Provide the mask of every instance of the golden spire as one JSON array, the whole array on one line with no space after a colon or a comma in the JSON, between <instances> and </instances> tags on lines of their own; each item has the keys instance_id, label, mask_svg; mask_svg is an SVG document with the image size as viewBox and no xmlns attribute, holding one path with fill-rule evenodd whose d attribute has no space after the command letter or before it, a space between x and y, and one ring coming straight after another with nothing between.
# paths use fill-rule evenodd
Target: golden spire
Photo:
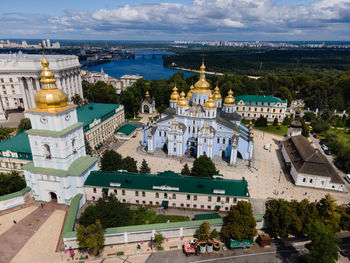
<instances>
[{"instance_id":1,"label":"golden spire","mask_svg":"<svg viewBox=\"0 0 350 263\"><path fill-rule=\"evenodd\" d=\"M225 99L224 102L224 106L231 106L235 105L235 99L234 99L232 90L229 90L228 95Z\"/></svg>"},{"instance_id":2,"label":"golden spire","mask_svg":"<svg viewBox=\"0 0 350 263\"><path fill-rule=\"evenodd\" d=\"M185 97L185 93L182 91L180 95L180 99L178 101L176 105L178 107L188 107L189 105L188 106L188 101Z\"/></svg>"},{"instance_id":3,"label":"golden spire","mask_svg":"<svg viewBox=\"0 0 350 263\"><path fill-rule=\"evenodd\" d=\"M170 102L177 102L180 97L178 92L176 91L178 90L176 86L176 83L173 89L173 93L172 93L170 98Z\"/></svg>"},{"instance_id":4,"label":"golden spire","mask_svg":"<svg viewBox=\"0 0 350 263\"><path fill-rule=\"evenodd\" d=\"M190 91L188 92L187 97L188 99L192 99L192 92L194 88L194 87L192 84L190 87Z\"/></svg>"},{"instance_id":5,"label":"golden spire","mask_svg":"<svg viewBox=\"0 0 350 263\"><path fill-rule=\"evenodd\" d=\"M213 97L215 101L222 100L222 97L219 90L218 84L217 83L215 90L214 88L214 92Z\"/></svg>"},{"instance_id":6,"label":"golden spire","mask_svg":"<svg viewBox=\"0 0 350 263\"><path fill-rule=\"evenodd\" d=\"M194 86L195 88L193 91L193 92L198 93L211 93L210 88L210 84L206 81L205 74L205 70L206 68L204 64L204 58L202 61L202 64L200 68L200 79L196 82Z\"/></svg>"},{"instance_id":7,"label":"golden spire","mask_svg":"<svg viewBox=\"0 0 350 263\"><path fill-rule=\"evenodd\" d=\"M150 95L148 91L146 91L145 98L150 98Z\"/></svg>"},{"instance_id":8,"label":"golden spire","mask_svg":"<svg viewBox=\"0 0 350 263\"><path fill-rule=\"evenodd\" d=\"M57 109L67 106L68 98L66 94L62 90L58 89L56 85L56 81L52 72L49 68L49 62L43 54L43 58L41 62L43 69L41 73L41 81L40 79L42 89L37 92L35 96L35 101L37 108L42 109L49 111L57 111Z\"/></svg>"},{"instance_id":9,"label":"golden spire","mask_svg":"<svg viewBox=\"0 0 350 263\"><path fill-rule=\"evenodd\" d=\"M213 99L213 95L211 94L210 93L209 98L206 102L204 106L204 109L216 109L216 104Z\"/></svg>"}]
</instances>

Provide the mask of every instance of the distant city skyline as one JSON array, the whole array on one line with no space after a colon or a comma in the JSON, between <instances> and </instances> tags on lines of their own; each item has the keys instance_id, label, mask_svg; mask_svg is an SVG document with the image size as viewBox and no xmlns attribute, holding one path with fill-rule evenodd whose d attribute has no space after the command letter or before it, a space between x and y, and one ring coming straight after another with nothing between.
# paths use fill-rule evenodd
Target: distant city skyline
<instances>
[{"instance_id":1,"label":"distant city skyline","mask_svg":"<svg viewBox=\"0 0 350 263\"><path fill-rule=\"evenodd\" d=\"M0 39L42 39L111 40L177 40L264 41L325 41L329 40L350 41L350 0L205 0L166 0L166 4L159 0L128 0L72 1L64 0L52 2L40 0L33 1L13 0L3 4L0 13L2 28L0 32Z\"/></svg>"}]
</instances>

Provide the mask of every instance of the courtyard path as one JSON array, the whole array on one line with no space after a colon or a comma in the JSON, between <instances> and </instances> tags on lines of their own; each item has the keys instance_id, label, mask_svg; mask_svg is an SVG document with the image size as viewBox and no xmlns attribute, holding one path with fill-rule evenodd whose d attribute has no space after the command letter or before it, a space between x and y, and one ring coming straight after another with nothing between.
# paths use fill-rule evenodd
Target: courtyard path
<instances>
[{"instance_id":1,"label":"courtyard path","mask_svg":"<svg viewBox=\"0 0 350 263\"><path fill-rule=\"evenodd\" d=\"M7 214L1 215L0 216L0 236L9 229L14 226L13 220L16 220L14 221L19 222L28 215L38 208L35 206L30 206L23 209L17 210Z\"/></svg>"}]
</instances>

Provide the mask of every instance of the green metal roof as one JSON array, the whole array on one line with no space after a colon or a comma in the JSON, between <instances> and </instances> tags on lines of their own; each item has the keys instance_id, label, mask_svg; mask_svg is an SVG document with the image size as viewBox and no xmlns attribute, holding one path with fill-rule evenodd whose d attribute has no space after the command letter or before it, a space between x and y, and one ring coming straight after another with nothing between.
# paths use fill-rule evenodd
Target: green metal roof
<instances>
[{"instance_id":1,"label":"green metal roof","mask_svg":"<svg viewBox=\"0 0 350 263\"><path fill-rule=\"evenodd\" d=\"M28 187L26 187L19 191L12 193L6 195L0 196L0 201L8 200L9 199L23 195L27 192L30 191L31 188L27 186Z\"/></svg>"},{"instance_id":2,"label":"green metal roof","mask_svg":"<svg viewBox=\"0 0 350 263\"><path fill-rule=\"evenodd\" d=\"M68 170L69 171L50 168L34 167L34 162L30 162L26 164L23 165L23 169L26 170L36 173L50 174L55 175L61 176L76 175L80 175L95 163L98 159L94 157L88 156L84 156L75 160L70 166Z\"/></svg>"},{"instance_id":3,"label":"green metal roof","mask_svg":"<svg viewBox=\"0 0 350 263\"><path fill-rule=\"evenodd\" d=\"M42 130L38 129L32 129L25 131L29 134L40 135L45 135L61 137L74 130L82 126L82 124L83 123L79 122L72 125L61 131Z\"/></svg>"},{"instance_id":4,"label":"green metal roof","mask_svg":"<svg viewBox=\"0 0 350 263\"><path fill-rule=\"evenodd\" d=\"M137 128L133 125L129 124L126 124L120 127L120 128L116 130L116 133L120 132L125 134L128 135L129 135Z\"/></svg>"},{"instance_id":5,"label":"green metal roof","mask_svg":"<svg viewBox=\"0 0 350 263\"><path fill-rule=\"evenodd\" d=\"M69 232L73 231L74 229L75 222L77 215L80 201L83 195L81 194L77 194L72 200L70 204L70 205L62 233L63 237Z\"/></svg>"},{"instance_id":6,"label":"green metal roof","mask_svg":"<svg viewBox=\"0 0 350 263\"><path fill-rule=\"evenodd\" d=\"M255 95L241 95L243 96L239 96L235 97L235 99L236 103L242 100L246 103L255 102L272 103L287 103L287 100L283 100L279 98L273 96Z\"/></svg>"},{"instance_id":7,"label":"green metal roof","mask_svg":"<svg viewBox=\"0 0 350 263\"><path fill-rule=\"evenodd\" d=\"M120 106L119 104L115 104L95 103L91 103L77 108L78 121L84 123L84 128L89 126L89 124L93 122L96 119L103 119L100 121L104 121L103 117L107 118L110 117L109 114L113 115L115 114L115 110Z\"/></svg>"},{"instance_id":8,"label":"green metal roof","mask_svg":"<svg viewBox=\"0 0 350 263\"><path fill-rule=\"evenodd\" d=\"M197 214L193 217L195 217L195 220L203 220L214 219L221 218L219 214L217 213L210 213L206 214Z\"/></svg>"},{"instance_id":9,"label":"green metal roof","mask_svg":"<svg viewBox=\"0 0 350 263\"><path fill-rule=\"evenodd\" d=\"M0 151L5 151L9 150L12 152L23 153L27 153L31 154L30 144L29 143L28 134L25 132L21 132L16 135L0 142Z\"/></svg>"},{"instance_id":10,"label":"green metal roof","mask_svg":"<svg viewBox=\"0 0 350 263\"><path fill-rule=\"evenodd\" d=\"M151 174L142 174L123 172L115 172L117 173L110 172L92 171L85 182L87 186L116 188L135 189L154 191L162 191L161 187L168 186L164 191L171 192L218 195L225 196L250 197L248 189L248 183L244 178L240 180L216 179L200 177L181 176L182 175L170 171L166 171L162 173L158 173L157 175ZM119 183L120 187L114 186L110 186L111 183Z\"/></svg>"}]
</instances>

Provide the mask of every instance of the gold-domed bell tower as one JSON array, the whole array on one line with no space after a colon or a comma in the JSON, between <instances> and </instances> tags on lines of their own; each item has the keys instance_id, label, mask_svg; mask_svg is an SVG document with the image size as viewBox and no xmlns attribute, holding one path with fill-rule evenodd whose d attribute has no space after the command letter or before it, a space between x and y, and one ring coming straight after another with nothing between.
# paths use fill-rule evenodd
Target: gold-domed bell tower
<instances>
[{"instance_id":1,"label":"gold-domed bell tower","mask_svg":"<svg viewBox=\"0 0 350 263\"><path fill-rule=\"evenodd\" d=\"M203 107L206 113L206 117L210 118L214 118L216 117L217 107L217 106L213 99L213 95L211 94L210 94L208 99Z\"/></svg>"},{"instance_id":2,"label":"gold-domed bell tower","mask_svg":"<svg viewBox=\"0 0 350 263\"><path fill-rule=\"evenodd\" d=\"M218 108L221 108L222 106L222 97L220 93L220 91L217 83L216 86L214 90L213 99L215 102Z\"/></svg>"},{"instance_id":3,"label":"gold-domed bell tower","mask_svg":"<svg viewBox=\"0 0 350 263\"><path fill-rule=\"evenodd\" d=\"M178 90L176 86L176 83L173 89L173 91L170 97L170 107L172 108L176 108L177 101L179 100L180 96L178 92Z\"/></svg>"},{"instance_id":4,"label":"gold-domed bell tower","mask_svg":"<svg viewBox=\"0 0 350 263\"><path fill-rule=\"evenodd\" d=\"M233 113L236 109L235 100L233 96L233 91L231 90L228 91L228 95L224 100L223 111L227 113Z\"/></svg>"}]
</instances>

